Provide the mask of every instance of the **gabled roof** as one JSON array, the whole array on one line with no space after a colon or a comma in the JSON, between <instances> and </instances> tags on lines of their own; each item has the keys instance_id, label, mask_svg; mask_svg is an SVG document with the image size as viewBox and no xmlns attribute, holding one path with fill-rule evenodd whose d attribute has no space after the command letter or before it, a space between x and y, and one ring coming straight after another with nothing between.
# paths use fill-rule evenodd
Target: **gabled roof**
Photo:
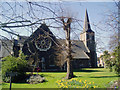
<instances>
[{"instance_id":1,"label":"gabled roof","mask_svg":"<svg viewBox=\"0 0 120 90\"><path fill-rule=\"evenodd\" d=\"M29 41L37 38L38 37L40 36L38 35L48 35L50 38L55 39L55 37L46 24L41 24L41 26L34 32L29 36L31 37L27 37L29 38L25 41Z\"/></svg>"}]
</instances>

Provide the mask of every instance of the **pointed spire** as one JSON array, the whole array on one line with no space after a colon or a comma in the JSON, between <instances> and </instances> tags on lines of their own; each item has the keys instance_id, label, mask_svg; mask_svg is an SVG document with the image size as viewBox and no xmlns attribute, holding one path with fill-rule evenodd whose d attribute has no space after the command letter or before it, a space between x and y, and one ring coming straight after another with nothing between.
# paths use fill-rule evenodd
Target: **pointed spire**
<instances>
[{"instance_id":1,"label":"pointed spire","mask_svg":"<svg viewBox=\"0 0 120 90\"><path fill-rule=\"evenodd\" d=\"M87 11L87 10L86 8L85 18L84 25L83 32L88 31L90 28L91 30L89 19Z\"/></svg>"}]
</instances>

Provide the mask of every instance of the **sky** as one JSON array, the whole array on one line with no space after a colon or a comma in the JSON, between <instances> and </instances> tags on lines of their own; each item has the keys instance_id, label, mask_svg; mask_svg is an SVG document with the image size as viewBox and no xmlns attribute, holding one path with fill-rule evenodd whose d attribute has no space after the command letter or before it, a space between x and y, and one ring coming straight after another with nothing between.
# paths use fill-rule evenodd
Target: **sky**
<instances>
[{"instance_id":1,"label":"sky","mask_svg":"<svg viewBox=\"0 0 120 90\"><path fill-rule=\"evenodd\" d=\"M108 46L108 45L110 38L109 38L111 34L112 33L107 31L109 31L109 26L108 28L105 22L107 19L108 21L108 15L112 13L113 12L117 11L115 4L112 0L111 0L104 2L99 2L101 1L94 2L94 0L87 2L89 1L84 2L78 1L80 0L75 1L71 0L72 1L65 0L63 1L61 0L61 2L50 2L51 3L55 3L53 4L57 3L57 4L59 3L61 6L66 12L71 14L71 15L79 20L81 20L80 24L82 25L80 26L78 25L74 26L80 29L78 30L74 30L73 28L73 31L71 35L72 39L78 39L81 32L82 32L84 24L85 12L86 8L88 12L88 13L91 26L91 28L95 33L95 38L97 39L95 39L97 43L97 48L103 48L104 50L109 49ZM57 36L59 36L61 38L66 37L61 33L63 33L62 31L51 28L50 30ZM16 32L20 34L21 35L23 35L28 36L32 34L28 32L27 32L21 28L22 29L17 30ZM52 15L48 13L50 12L45 12L47 13L43 15L45 16L39 16L41 15L40 12L37 12L38 17L48 17L46 16L51 17ZM0 35L7 36L9 35L5 32L1 30L0 31ZM57 10L58 7L59 9L58 5L53 5L52 7L51 5L52 9ZM24 13L24 11L20 9L18 10L18 9L16 10L20 13ZM7 8L9 6L5 4L1 4L2 6ZM98 57L101 52L102 51L97 50L98 55ZM2 22L6 22L5 19L1 18ZM25 3L21 1L22 5L24 5L25 8L28 8L23 4ZM10 14L9 10L8 12L5 12L3 13L7 15L9 12ZM38 3L44 3L39 0L38 1ZM49 25L49 23L45 21L47 25L48 23ZM49 6L47 3L46 6ZM45 1L48 2L48 1L49 0ZM1 2L4 3L4 2L5 1ZM14 3L12 2L11 2L9 3ZM28 17L27 15L26 18ZM11 0L7 0L9 1ZM111 1L113 2L110 2Z\"/></svg>"},{"instance_id":2,"label":"sky","mask_svg":"<svg viewBox=\"0 0 120 90\"><path fill-rule=\"evenodd\" d=\"M114 2L81 2L83 3L79 2L80 3L76 2L69 2L71 3L67 6L67 3L66 1L65 3L66 5L64 5L68 7L69 7L70 6L72 9L71 11L77 12L78 14L77 16L79 19L84 21L85 15L85 10L87 9L89 17L90 22L91 24L91 28L95 33L96 40L97 46L97 48L103 48L102 50L109 50L109 46L108 46L110 38L111 33L114 33L110 31L109 32L110 27L107 27L106 23L105 23L107 19L108 21L108 16L106 16L110 14L115 11L116 11L116 7ZM98 56L100 55L101 50L100 50L101 49L97 50ZM77 33L78 33L79 36L79 33L82 33L78 31ZM82 25L84 25L83 22ZM97 26L97 27L95 26L96 24Z\"/></svg>"}]
</instances>

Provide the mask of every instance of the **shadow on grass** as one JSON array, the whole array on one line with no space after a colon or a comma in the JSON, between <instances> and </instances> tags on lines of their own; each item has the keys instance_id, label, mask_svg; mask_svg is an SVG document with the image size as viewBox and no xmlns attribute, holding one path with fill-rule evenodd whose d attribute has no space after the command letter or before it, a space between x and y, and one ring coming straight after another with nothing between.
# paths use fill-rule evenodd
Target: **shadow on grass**
<instances>
[{"instance_id":1,"label":"shadow on grass","mask_svg":"<svg viewBox=\"0 0 120 90\"><path fill-rule=\"evenodd\" d=\"M109 78L120 77L118 76L100 76L94 77L95 76L89 78Z\"/></svg>"},{"instance_id":2,"label":"shadow on grass","mask_svg":"<svg viewBox=\"0 0 120 90\"><path fill-rule=\"evenodd\" d=\"M41 74L40 74L41 77L47 77L56 78L52 76L51 75Z\"/></svg>"},{"instance_id":3,"label":"shadow on grass","mask_svg":"<svg viewBox=\"0 0 120 90\"><path fill-rule=\"evenodd\" d=\"M25 82L27 83L13 83L16 84L26 84L35 85L37 84L32 84ZM49 81L45 80L42 82L41 83L45 83ZM39 84L40 84L40 83L36 83Z\"/></svg>"},{"instance_id":4,"label":"shadow on grass","mask_svg":"<svg viewBox=\"0 0 120 90\"><path fill-rule=\"evenodd\" d=\"M89 70L81 69L77 70L77 69L73 71L75 72L104 72L100 70Z\"/></svg>"},{"instance_id":5,"label":"shadow on grass","mask_svg":"<svg viewBox=\"0 0 120 90\"><path fill-rule=\"evenodd\" d=\"M3 83L0 85L8 85L8 83Z\"/></svg>"},{"instance_id":6,"label":"shadow on grass","mask_svg":"<svg viewBox=\"0 0 120 90\"><path fill-rule=\"evenodd\" d=\"M74 75L73 78L81 77L83 76L78 76Z\"/></svg>"}]
</instances>

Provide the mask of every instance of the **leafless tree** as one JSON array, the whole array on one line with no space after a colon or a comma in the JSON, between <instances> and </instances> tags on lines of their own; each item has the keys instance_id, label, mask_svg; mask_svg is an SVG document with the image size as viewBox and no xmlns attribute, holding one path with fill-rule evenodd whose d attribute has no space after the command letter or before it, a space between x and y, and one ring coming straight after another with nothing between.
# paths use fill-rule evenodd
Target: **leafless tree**
<instances>
[{"instance_id":1,"label":"leafless tree","mask_svg":"<svg viewBox=\"0 0 120 90\"><path fill-rule=\"evenodd\" d=\"M64 20L64 18L61 19L62 23L63 22L65 33L66 31L66 42L67 56L67 77L65 78L69 79L73 77L72 62L71 64L72 59L71 50L71 44L70 33L71 29L70 31L71 28L70 25L72 21L71 17L70 19L69 17L66 23Z\"/></svg>"},{"instance_id":2,"label":"leafless tree","mask_svg":"<svg viewBox=\"0 0 120 90\"><path fill-rule=\"evenodd\" d=\"M67 76L66 78L68 79L73 77L72 65L71 62L72 58L71 51L71 44L70 35L72 27L71 26L72 21L77 22L78 25L80 25L79 22L81 20L78 20L70 16L64 16L64 10L60 5L60 10L62 10L58 13L57 9L53 9L53 4L49 2L50 3L44 3L46 2L41 3L37 2L30 2L26 0L26 2L1 2L0 7L1 5L2 10L0 12L1 13L0 16L2 17L2 21L0 21L0 27L2 31L8 32L9 35L10 33L11 39L15 37L13 36L17 36L20 37L21 35L20 36L17 30L19 30L17 29L23 30L30 33L33 33L33 29L34 30L39 27L38 26L44 22L48 22L49 23L48 27L54 28L62 30L62 28L65 32L66 38L66 49L65 49L67 53ZM31 53L32 55L36 55L36 52L32 53L30 49L28 49ZM64 21L67 19L67 22ZM26 45L29 47L29 44ZM61 14L61 15L58 14L62 13ZM75 26L74 29L76 29ZM7 8L4 7L6 6ZM55 3L54 5L56 5ZM57 37L59 37L58 35ZM2 38L2 35L1 36Z\"/></svg>"},{"instance_id":3,"label":"leafless tree","mask_svg":"<svg viewBox=\"0 0 120 90\"><path fill-rule=\"evenodd\" d=\"M109 29L112 33L110 37L109 46L111 50L115 49L116 46L118 46L119 39L120 35L119 37L120 33L119 31L120 25L120 17L119 19L120 11L120 2L114 2L116 6L116 10L114 11L109 12L108 17L108 19L106 21L106 25L109 25L107 26L111 28Z\"/></svg>"}]
</instances>

